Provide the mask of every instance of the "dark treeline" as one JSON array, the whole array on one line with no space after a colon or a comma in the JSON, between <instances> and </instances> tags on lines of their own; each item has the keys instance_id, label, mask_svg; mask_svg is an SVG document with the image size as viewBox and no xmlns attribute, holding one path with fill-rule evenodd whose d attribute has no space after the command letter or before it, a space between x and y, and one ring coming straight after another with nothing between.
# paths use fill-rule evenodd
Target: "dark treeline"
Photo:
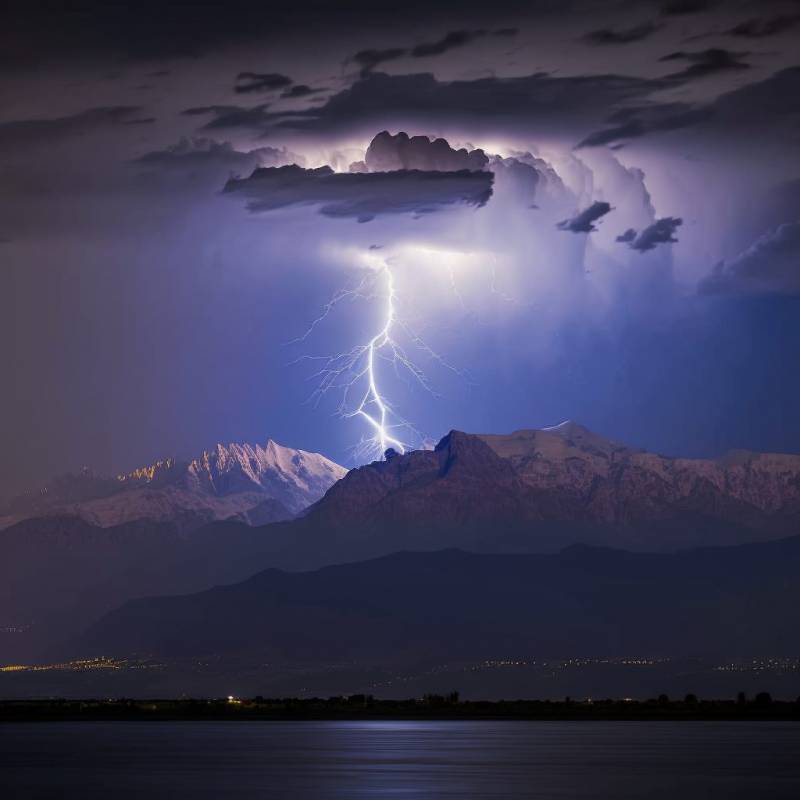
<instances>
[{"instance_id":1,"label":"dark treeline","mask_svg":"<svg viewBox=\"0 0 800 800\"><path fill-rule=\"evenodd\" d=\"M456 691L446 695L432 695L406 700L386 700L363 694L325 698L249 698L185 699L32 700L0 701L0 722L74 720L213 720L370 719L499 719L566 720L747 720L758 719L781 720L800 720L800 698L794 701L776 701L766 691L749 698L742 693L733 699L702 700L692 694L676 700L663 695L647 700L622 699L538 700L462 701Z\"/></svg>"}]
</instances>

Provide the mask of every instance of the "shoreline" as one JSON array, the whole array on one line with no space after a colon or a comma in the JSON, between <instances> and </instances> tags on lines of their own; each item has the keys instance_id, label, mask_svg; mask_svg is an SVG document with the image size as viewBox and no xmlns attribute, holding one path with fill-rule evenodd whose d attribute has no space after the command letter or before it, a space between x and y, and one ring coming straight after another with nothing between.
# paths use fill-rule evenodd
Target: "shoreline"
<instances>
[{"instance_id":1,"label":"shoreline","mask_svg":"<svg viewBox=\"0 0 800 800\"><path fill-rule=\"evenodd\" d=\"M543 700L489 701L456 701L436 698L432 699L394 701L355 696L351 698L307 699L286 698L274 699L255 698L185 699L166 699L0 700L0 723L31 722L130 721L134 722L281 721L562 721L732 721L785 721L800 722L800 703L762 699L749 701L721 700L693 700L687 701L652 700L552 701Z\"/></svg>"}]
</instances>

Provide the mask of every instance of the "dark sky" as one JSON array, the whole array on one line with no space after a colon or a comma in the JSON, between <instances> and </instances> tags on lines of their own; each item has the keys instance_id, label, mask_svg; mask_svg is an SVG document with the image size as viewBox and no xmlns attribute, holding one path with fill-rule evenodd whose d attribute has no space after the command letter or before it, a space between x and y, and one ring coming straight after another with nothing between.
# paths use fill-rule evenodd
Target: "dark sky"
<instances>
[{"instance_id":1,"label":"dark sky","mask_svg":"<svg viewBox=\"0 0 800 800\"><path fill-rule=\"evenodd\" d=\"M537 2L533 3L213 3L7 3L0 24L0 348L4 376L0 416L2 496L87 464L102 472L122 471L167 455L189 456L217 441L266 440L319 451L349 466L368 456L354 447L371 432L367 419L353 415L361 389L358 359L319 396L328 356L368 343L387 322L387 268L394 281L393 354L384 346L376 360L382 396L412 428L391 429L410 447L436 439L451 428L500 432L575 419L602 433L667 454L710 455L737 448L800 452L800 61L800 2ZM435 147L391 139L365 156L370 140L383 130L446 139ZM333 297L330 314L300 339ZM246 181L256 167L273 168Z\"/></svg>"}]
</instances>

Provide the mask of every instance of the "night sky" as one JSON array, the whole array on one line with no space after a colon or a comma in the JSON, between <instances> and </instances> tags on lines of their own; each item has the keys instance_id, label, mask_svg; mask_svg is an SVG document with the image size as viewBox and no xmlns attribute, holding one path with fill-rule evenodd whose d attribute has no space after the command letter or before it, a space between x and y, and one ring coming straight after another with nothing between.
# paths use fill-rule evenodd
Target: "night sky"
<instances>
[{"instance_id":1,"label":"night sky","mask_svg":"<svg viewBox=\"0 0 800 800\"><path fill-rule=\"evenodd\" d=\"M423 446L453 428L474 432L504 432L574 419L600 433L666 454L715 455L734 448L800 452L800 2L550 2L488 3L340 3L9 3L0 20L0 472L5 496L87 463L100 473L126 470L166 455L191 456L218 441L265 441L318 451L348 466L368 456L355 446L371 431L363 418L339 419L342 390L317 393L325 357L368 341L383 325L385 285L376 280L376 264L389 263L395 282L398 344L421 373L379 358L382 392L417 431L397 430L409 446ZM333 297L331 313L304 336ZM400 131L445 143L395 138ZM366 147L384 129L383 146ZM339 293L362 285L360 296Z\"/></svg>"}]
</instances>

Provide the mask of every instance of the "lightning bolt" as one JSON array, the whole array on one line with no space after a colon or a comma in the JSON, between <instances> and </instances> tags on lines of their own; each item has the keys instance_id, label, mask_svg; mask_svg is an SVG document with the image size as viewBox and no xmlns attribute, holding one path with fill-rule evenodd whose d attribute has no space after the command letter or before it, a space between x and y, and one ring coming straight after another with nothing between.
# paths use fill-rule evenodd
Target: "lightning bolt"
<instances>
[{"instance_id":1,"label":"lightning bolt","mask_svg":"<svg viewBox=\"0 0 800 800\"><path fill-rule=\"evenodd\" d=\"M374 435L383 454L390 444L401 452L405 452L405 446L399 439L389 433L391 409L382 396L378 387L375 360L384 348L389 348L396 359L398 355L397 346L390 337L396 318L394 277L386 261L381 270L385 277L386 285L386 306L384 326L366 345L366 367L361 373L357 374L353 382L363 377L367 378L367 390L355 410L346 416L362 416L374 430Z\"/></svg>"},{"instance_id":2,"label":"lightning bolt","mask_svg":"<svg viewBox=\"0 0 800 800\"><path fill-rule=\"evenodd\" d=\"M372 254L366 254L368 266L356 285L336 292L302 335L288 344L304 344L322 323L345 301L365 300L378 303L381 310L379 328L367 341L344 352L323 356L302 355L291 363L306 361L319 362L319 368L308 378L317 382L309 400L317 406L323 397L332 393L340 395L335 414L344 419L360 418L366 422L370 433L354 449L355 457L382 458L390 447L402 454L412 446L418 446L428 438L397 411L381 387L382 365L388 365L393 369L396 377L408 384L415 383L432 396L437 395L423 370L413 361L403 344L472 384L471 376L451 364L427 343L400 314L401 298L398 292L391 258L376 259ZM450 280L450 287L464 310L466 305L458 289L452 264L445 264Z\"/></svg>"},{"instance_id":3,"label":"lightning bolt","mask_svg":"<svg viewBox=\"0 0 800 800\"><path fill-rule=\"evenodd\" d=\"M342 392L336 413L344 419L359 417L368 423L371 434L356 447L356 455L382 458L389 447L403 454L411 444L403 438L403 432L413 440L422 441L425 437L416 427L396 411L380 387L379 368L382 363L391 364L398 377L408 374L427 391L434 394L425 374L411 359L396 336L403 332L417 348L445 363L397 314L398 297L393 271L388 260L382 260L378 266L371 267L355 287L339 290L324 307L319 316L314 319L304 334L289 344L304 343L342 301L356 299L377 300L382 303L381 327L366 343L358 345L348 351L328 356L302 356L291 363L308 360L321 362L320 368L310 377L318 382L311 398L317 405L322 397L334 391Z\"/></svg>"}]
</instances>

